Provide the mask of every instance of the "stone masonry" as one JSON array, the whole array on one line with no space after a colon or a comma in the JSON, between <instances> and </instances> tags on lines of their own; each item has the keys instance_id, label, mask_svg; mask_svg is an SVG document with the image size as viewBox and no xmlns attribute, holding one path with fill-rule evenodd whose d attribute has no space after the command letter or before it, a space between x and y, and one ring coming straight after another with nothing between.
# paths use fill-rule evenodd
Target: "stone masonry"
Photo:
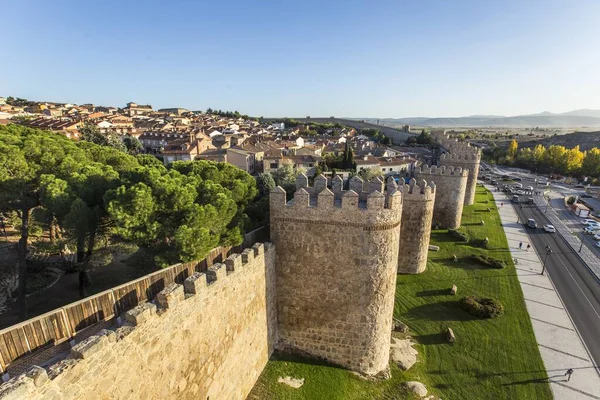
<instances>
[{"instance_id":1,"label":"stone masonry","mask_svg":"<svg viewBox=\"0 0 600 400\"><path fill-rule=\"evenodd\" d=\"M399 190L388 191L384 196L384 183L379 179L365 183L358 177L352 178L349 191L343 191L337 183L332 181L336 194L327 188L325 176L316 176L313 187L308 187L304 178L300 175L294 199L287 203L285 191L278 186L270 194L271 239L277 247L276 263L278 326L279 341L277 345L280 349L323 359L366 375L375 375L388 369L390 335L392 322L402 209L402 196Z\"/></svg>"},{"instance_id":2,"label":"stone masonry","mask_svg":"<svg viewBox=\"0 0 600 400\"><path fill-rule=\"evenodd\" d=\"M418 181L423 180L434 182L436 187L434 208L433 213L433 226L439 225L441 228L452 229L456 229L460 227L468 177L468 171L464 170L460 167L455 168L451 167L424 166L415 171L415 177Z\"/></svg>"},{"instance_id":3,"label":"stone masonry","mask_svg":"<svg viewBox=\"0 0 600 400\"><path fill-rule=\"evenodd\" d=\"M414 179L410 179L409 185L402 185L401 189L403 193L402 221L400 235L400 248L398 253L397 272L407 274L415 274L423 272L426 268L435 199L436 185L432 182L428 183L425 181L418 182ZM388 190L396 184L391 178L388 183Z\"/></svg>"},{"instance_id":4,"label":"stone masonry","mask_svg":"<svg viewBox=\"0 0 600 400\"><path fill-rule=\"evenodd\" d=\"M47 370L36 366L26 374L14 378L0 387L0 398L4 400L139 399L233 399L245 400L267 362L276 340L275 279L274 271L275 249L271 244L257 244L241 253L230 256L224 264L216 264L205 273L197 273L188 278L183 285L170 284L157 297L158 307L152 303L143 303L125 315L126 323L115 330L105 330L75 345L69 357L53 365Z\"/></svg>"},{"instance_id":5,"label":"stone masonry","mask_svg":"<svg viewBox=\"0 0 600 400\"><path fill-rule=\"evenodd\" d=\"M481 158L481 150L475 147L467 147L450 154L441 154L439 162L440 166L452 167L456 168L460 167L464 170L468 170L468 176L464 204L467 205L472 205L474 202L477 182Z\"/></svg>"}]
</instances>

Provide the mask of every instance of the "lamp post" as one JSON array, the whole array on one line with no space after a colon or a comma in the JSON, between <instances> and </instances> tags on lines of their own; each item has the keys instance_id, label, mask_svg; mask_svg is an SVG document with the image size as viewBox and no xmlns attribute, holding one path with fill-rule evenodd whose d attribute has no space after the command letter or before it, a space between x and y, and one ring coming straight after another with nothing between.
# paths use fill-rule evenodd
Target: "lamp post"
<instances>
[{"instance_id":1,"label":"lamp post","mask_svg":"<svg viewBox=\"0 0 600 400\"><path fill-rule=\"evenodd\" d=\"M580 247L578 251L580 253L581 253L585 237L584 232L581 232L581 237L582 235L581 240Z\"/></svg>"},{"instance_id":2,"label":"lamp post","mask_svg":"<svg viewBox=\"0 0 600 400\"><path fill-rule=\"evenodd\" d=\"M552 254L553 250L547 247L546 256L544 260L543 267L541 274L544 275L545 270L546 266L546 263L549 255Z\"/></svg>"}]
</instances>

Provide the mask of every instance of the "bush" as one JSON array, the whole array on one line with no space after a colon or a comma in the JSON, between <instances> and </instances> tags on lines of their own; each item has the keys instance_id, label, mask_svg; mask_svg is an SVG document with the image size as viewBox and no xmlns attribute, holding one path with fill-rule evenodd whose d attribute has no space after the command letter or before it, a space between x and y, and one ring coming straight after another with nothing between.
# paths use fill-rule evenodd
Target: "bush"
<instances>
[{"instance_id":1,"label":"bush","mask_svg":"<svg viewBox=\"0 0 600 400\"><path fill-rule=\"evenodd\" d=\"M484 249L488 247L489 240L487 237L483 239L478 239L474 238L469 241L470 244L475 247L484 248Z\"/></svg>"},{"instance_id":2,"label":"bush","mask_svg":"<svg viewBox=\"0 0 600 400\"><path fill-rule=\"evenodd\" d=\"M473 255L468 257L469 260L485 266L489 266L489 267L497 269L501 269L506 267L506 263L502 260L492 257L485 255Z\"/></svg>"},{"instance_id":3,"label":"bush","mask_svg":"<svg viewBox=\"0 0 600 400\"><path fill-rule=\"evenodd\" d=\"M469 242L470 238L470 236L465 232L453 229L449 229L448 232L449 233L451 237L455 238L463 242Z\"/></svg>"},{"instance_id":4,"label":"bush","mask_svg":"<svg viewBox=\"0 0 600 400\"><path fill-rule=\"evenodd\" d=\"M504 307L498 300L489 298L482 298L474 296L467 296L460 300L461 307L466 311L473 315L483 318L494 318L499 316L504 313Z\"/></svg>"}]
</instances>

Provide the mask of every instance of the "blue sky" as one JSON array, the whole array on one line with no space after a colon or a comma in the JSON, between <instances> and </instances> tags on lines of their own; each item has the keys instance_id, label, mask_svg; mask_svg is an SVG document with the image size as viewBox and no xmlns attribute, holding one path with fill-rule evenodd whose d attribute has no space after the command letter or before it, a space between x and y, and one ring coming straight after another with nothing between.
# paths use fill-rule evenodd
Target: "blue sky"
<instances>
[{"instance_id":1,"label":"blue sky","mask_svg":"<svg viewBox=\"0 0 600 400\"><path fill-rule=\"evenodd\" d=\"M479 114L513 115L545 111L562 112L580 108L600 108L600 0L541 1L312 1L164 1L35 1L19 0L0 3L0 96L10 95L41 100L123 106L126 102L151 103L154 107L217 108L261 116L338 116L361 117L456 116Z\"/></svg>"}]
</instances>

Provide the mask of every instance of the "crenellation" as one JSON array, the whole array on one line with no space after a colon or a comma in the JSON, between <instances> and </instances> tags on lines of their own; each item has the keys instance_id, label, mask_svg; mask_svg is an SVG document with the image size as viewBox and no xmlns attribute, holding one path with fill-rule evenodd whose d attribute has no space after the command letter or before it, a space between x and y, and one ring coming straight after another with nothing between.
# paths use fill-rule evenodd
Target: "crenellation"
<instances>
[{"instance_id":1,"label":"crenellation","mask_svg":"<svg viewBox=\"0 0 600 400\"><path fill-rule=\"evenodd\" d=\"M203 272L196 272L184 280L184 293L194 295L200 293L204 289L208 287L208 280L206 274Z\"/></svg>"},{"instance_id":2,"label":"crenellation","mask_svg":"<svg viewBox=\"0 0 600 400\"><path fill-rule=\"evenodd\" d=\"M300 173L296 178L296 190L298 190L302 188L307 188L308 186L308 178L306 174L302 173Z\"/></svg>"},{"instance_id":3,"label":"crenellation","mask_svg":"<svg viewBox=\"0 0 600 400\"><path fill-rule=\"evenodd\" d=\"M327 189L327 179L324 175L320 174L321 175L316 176L314 180L313 192L314 194L318 194L325 189Z\"/></svg>"},{"instance_id":4,"label":"crenellation","mask_svg":"<svg viewBox=\"0 0 600 400\"><path fill-rule=\"evenodd\" d=\"M357 176L353 176L349 181L349 189L353 191L358 194L362 193L364 181L359 177Z\"/></svg>"},{"instance_id":5,"label":"crenellation","mask_svg":"<svg viewBox=\"0 0 600 400\"><path fill-rule=\"evenodd\" d=\"M344 182L341 176L337 175L332 179L332 190L337 196L337 194L341 194L342 190L343 190Z\"/></svg>"},{"instance_id":6,"label":"crenellation","mask_svg":"<svg viewBox=\"0 0 600 400\"><path fill-rule=\"evenodd\" d=\"M237 271L241 269L243 263L241 255L236 253L229 256L228 257L225 261L226 268L228 272L233 272Z\"/></svg>"},{"instance_id":7,"label":"crenellation","mask_svg":"<svg viewBox=\"0 0 600 400\"><path fill-rule=\"evenodd\" d=\"M211 266L211 267L207 269L206 273L207 279L209 284L212 284L217 281L221 279L223 279L227 276L227 272L225 264L221 263L216 263Z\"/></svg>"}]
</instances>

